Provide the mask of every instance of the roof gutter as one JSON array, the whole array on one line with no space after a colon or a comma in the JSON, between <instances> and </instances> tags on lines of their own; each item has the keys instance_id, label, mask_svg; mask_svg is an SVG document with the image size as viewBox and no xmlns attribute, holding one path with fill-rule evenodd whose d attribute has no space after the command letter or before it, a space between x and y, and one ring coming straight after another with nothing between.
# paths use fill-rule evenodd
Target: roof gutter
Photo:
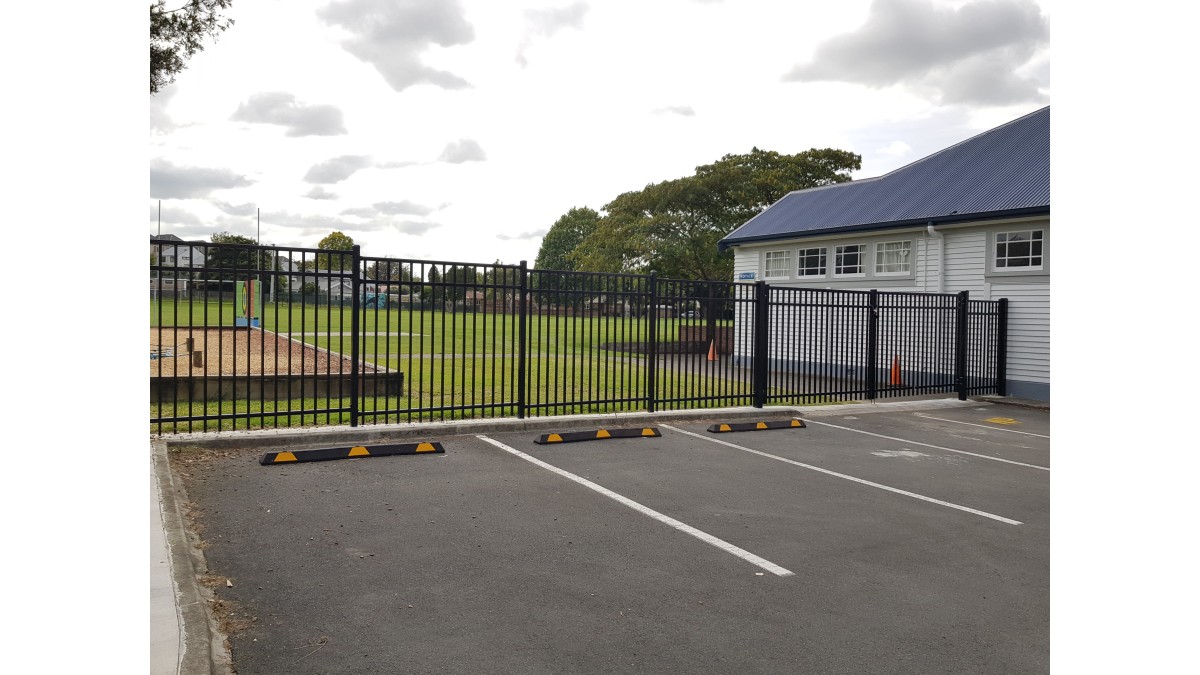
<instances>
[{"instance_id":1,"label":"roof gutter","mask_svg":"<svg viewBox=\"0 0 1200 675\"><path fill-rule=\"evenodd\" d=\"M940 225L973 221L1044 215L1050 215L1050 205L984 212L960 214L955 213L929 218L923 218L894 221L859 224L840 227L747 237L732 241L722 240L718 242L718 251L724 251L733 246L755 243L815 236L823 236L836 234L883 230L906 227L919 227L923 225Z\"/></svg>"}]
</instances>

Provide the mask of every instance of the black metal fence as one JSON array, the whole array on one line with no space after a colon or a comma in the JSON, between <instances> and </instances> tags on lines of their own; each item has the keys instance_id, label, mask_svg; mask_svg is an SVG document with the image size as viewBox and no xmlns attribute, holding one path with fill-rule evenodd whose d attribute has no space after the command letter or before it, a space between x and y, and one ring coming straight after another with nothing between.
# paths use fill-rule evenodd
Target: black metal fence
<instances>
[{"instance_id":1,"label":"black metal fence","mask_svg":"<svg viewBox=\"0 0 1200 675\"><path fill-rule=\"evenodd\" d=\"M151 426L154 434L315 425L359 425L491 417L528 417L578 413L798 404L944 393L1004 393L1006 301L970 301L965 292L955 295L787 288L763 284L660 279L655 276L529 270L528 266L372 258L360 252L194 243L186 266L157 259L151 266Z\"/></svg>"}]
</instances>

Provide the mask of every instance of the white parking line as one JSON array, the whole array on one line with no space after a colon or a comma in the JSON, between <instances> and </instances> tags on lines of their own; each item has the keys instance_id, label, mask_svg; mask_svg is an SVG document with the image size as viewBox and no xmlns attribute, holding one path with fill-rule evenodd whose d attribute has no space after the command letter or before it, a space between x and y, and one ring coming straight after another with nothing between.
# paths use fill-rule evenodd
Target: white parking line
<instances>
[{"instance_id":1,"label":"white parking line","mask_svg":"<svg viewBox=\"0 0 1200 675\"><path fill-rule=\"evenodd\" d=\"M823 422L818 422L806 417L805 424L814 424L882 438L908 444L922 446L955 453L967 455L989 460L1022 466L1046 471L1050 471L1049 467L1025 463L987 455L960 450L885 435Z\"/></svg>"},{"instance_id":2,"label":"white parking line","mask_svg":"<svg viewBox=\"0 0 1200 675\"><path fill-rule=\"evenodd\" d=\"M987 518L1014 525L1021 525L1022 522L968 507L963 506L865 480L756 450L674 427L667 424L659 424L663 427L704 440L772 459L833 476L917 499L982 516Z\"/></svg>"},{"instance_id":3,"label":"white parking line","mask_svg":"<svg viewBox=\"0 0 1200 675\"><path fill-rule=\"evenodd\" d=\"M937 417L932 416L919 413L913 413L917 417L960 424L979 427L991 430L1028 435L1044 438L1050 438L1049 436L1030 432L1026 432L1010 429L984 425Z\"/></svg>"},{"instance_id":4,"label":"white parking line","mask_svg":"<svg viewBox=\"0 0 1200 675\"><path fill-rule=\"evenodd\" d=\"M790 576L794 573L734 545L647 507L588 480L552 465L483 435L477 435L476 437L518 457L582 485L652 518L693 536L707 543L749 562L778 576Z\"/></svg>"}]
</instances>

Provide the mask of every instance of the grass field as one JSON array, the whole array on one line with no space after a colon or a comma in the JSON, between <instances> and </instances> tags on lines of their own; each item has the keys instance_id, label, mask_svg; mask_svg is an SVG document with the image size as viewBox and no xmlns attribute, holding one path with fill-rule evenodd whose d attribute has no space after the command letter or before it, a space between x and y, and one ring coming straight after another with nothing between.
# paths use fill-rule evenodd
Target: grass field
<instances>
[{"instance_id":1,"label":"grass field","mask_svg":"<svg viewBox=\"0 0 1200 675\"><path fill-rule=\"evenodd\" d=\"M360 320L359 332L367 334L367 350L377 355L491 353L516 353L518 337L518 319L514 314L450 313L432 310L394 310L368 310ZM646 342L649 337L648 319L643 318L531 315L526 333L532 352L584 352L605 343ZM264 308L261 324L266 330L288 333L306 342L344 354L350 354L349 336L336 335L350 332L352 321L350 308L289 304L268 304ZM234 326L235 315L233 302L186 302L177 304L165 299L161 304L151 303L150 326ZM659 321L657 333L659 342L675 342L681 325L702 325L699 320ZM733 321L721 320L717 326L732 326Z\"/></svg>"},{"instance_id":2,"label":"grass field","mask_svg":"<svg viewBox=\"0 0 1200 675\"><path fill-rule=\"evenodd\" d=\"M363 361L404 372L404 396L363 399L364 410L404 410L404 414L364 418L365 423L516 416L518 325L514 315L475 313L450 313L428 310L368 310L361 319L360 331L366 335L359 352ZM646 318L532 315L528 321L527 400L530 415L612 412L645 409L645 395L649 361L637 344L649 341ZM152 406L152 418L247 415L220 421L219 429L349 423L349 413L293 414L283 418L263 417L264 413L348 407L349 400L321 399L316 401L164 402ZM719 397L706 403L714 406L747 405L749 374L726 365L706 362L703 355L661 357L655 378L659 399ZM351 353L350 308L265 304L262 327L346 356ZM151 326L233 326L235 314L233 302L185 303L151 303ZM680 325L701 325L697 320L659 321L658 339L662 344L676 341ZM163 431L189 431L186 422Z\"/></svg>"}]
</instances>

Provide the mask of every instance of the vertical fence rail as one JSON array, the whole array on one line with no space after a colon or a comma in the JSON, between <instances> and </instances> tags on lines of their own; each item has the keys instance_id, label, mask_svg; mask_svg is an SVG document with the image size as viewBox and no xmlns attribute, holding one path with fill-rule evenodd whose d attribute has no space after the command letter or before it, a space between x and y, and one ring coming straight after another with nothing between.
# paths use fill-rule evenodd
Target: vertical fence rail
<instances>
[{"instance_id":1,"label":"vertical fence rail","mask_svg":"<svg viewBox=\"0 0 1200 675\"><path fill-rule=\"evenodd\" d=\"M866 317L867 321L866 360L866 378L867 398L874 401L878 396L879 325L879 292L873 289L869 291Z\"/></svg>"},{"instance_id":2,"label":"vertical fence rail","mask_svg":"<svg viewBox=\"0 0 1200 675\"><path fill-rule=\"evenodd\" d=\"M995 389L998 396L1007 396L1007 387L1006 383L1007 371L1008 325L1008 309L1009 301L1006 297L998 301L996 310L997 314L997 343L995 349L997 364L995 383Z\"/></svg>"},{"instance_id":3,"label":"vertical fence rail","mask_svg":"<svg viewBox=\"0 0 1200 675\"><path fill-rule=\"evenodd\" d=\"M955 385L959 400L967 400L967 373L968 347L967 343L968 333L968 291L963 291L958 294L956 307L955 336Z\"/></svg>"},{"instance_id":4,"label":"vertical fence rail","mask_svg":"<svg viewBox=\"0 0 1200 675\"><path fill-rule=\"evenodd\" d=\"M518 295L519 300L518 357L516 370L512 375L513 380L517 382L517 419L522 419L526 416L527 386L527 363L529 346L528 341L528 274L527 261L521 260L519 267Z\"/></svg>"},{"instance_id":5,"label":"vertical fence rail","mask_svg":"<svg viewBox=\"0 0 1200 675\"><path fill-rule=\"evenodd\" d=\"M350 341L351 349L349 399L350 427L358 427L359 421L360 371L359 367L360 353L360 313L362 306L362 288L361 277L362 267L360 257L360 245L354 244L352 250L352 255L349 268L352 272L351 279L351 291L352 305L350 317L351 324L350 331ZM344 338L338 342L345 342Z\"/></svg>"}]
</instances>

